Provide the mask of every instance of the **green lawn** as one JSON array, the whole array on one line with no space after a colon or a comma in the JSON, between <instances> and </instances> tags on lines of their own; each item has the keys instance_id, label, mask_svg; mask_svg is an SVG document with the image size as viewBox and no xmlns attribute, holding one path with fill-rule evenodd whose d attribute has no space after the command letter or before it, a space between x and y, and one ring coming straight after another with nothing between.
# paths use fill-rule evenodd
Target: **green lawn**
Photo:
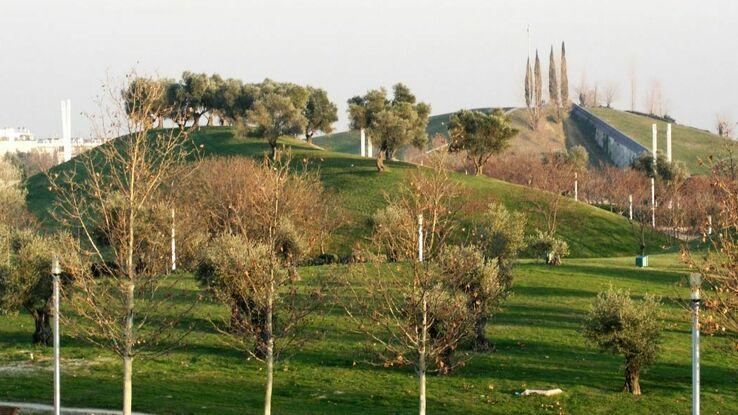
<instances>
[{"instance_id":1,"label":"green lawn","mask_svg":"<svg viewBox=\"0 0 738 415\"><path fill-rule=\"evenodd\" d=\"M496 353L474 353L470 362L449 376L428 378L429 413L460 414L688 414L690 406L690 339L687 313L675 300L688 294L675 284L684 272L674 254L652 256L653 269L634 269L632 257L624 258L570 260L555 269L528 260L517 267L514 293L486 329L498 348ZM417 381L409 368L377 368L363 362L371 357L364 353L364 338L351 332L351 326L339 308L325 307L310 329L312 340L276 368L273 408L277 414L408 414L416 412ZM134 410L164 414L227 414L260 413L262 402L263 372L259 365L225 346L207 323L207 315L228 312L210 303L201 305L192 319L196 329L186 340L184 347L167 356L134 362ZM651 369L642 376L643 397L633 397L622 393L621 358L598 352L586 344L578 330L585 312L596 293L611 286L628 289L637 297L649 292L662 295L666 302L663 353ZM0 400L51 402L52 393L51 350L29 345L33 322L27 315L0 317ZM61 379L64 405L114 408L120 406L120 363L109 353L63 336L64 371ZM738 414L738 357L726 339L704 336L702 346L703 414ZM552 398L514 396L525 388L546 388L561 387L566 393ZM332 270L326 267L301 268L304 284L309 285ZM181 287L192 300L198 291L190 278Z\"/></svg>"},{"instance_id":2,"label":"green lawn","mask_svg":"<svg viewBox=\"0 0 738 415\"><path fill-rule=\"evenodd\" d=\"M707 131L678 124L672 124L672 151L674 160L683 161L691 172L696 173L706 172L706 169L698 163L700 159L705 160L710 155L716 155L720 153L726 141L718 136ZM666 153L666 122L619 110L603 108L587 108L593 113L650 150L652 146L652 124L656 123L658 130L658 149Z\"/></svg>"},{"instance_id":3,"label":"green lawn","mask_svg":"<svg viewBox=\"0 0 738 415\"><path fill-rule=\"evenodd\" d=\"M324 185L336 194L347 215L347 224L333 234L329 246L330 250L342 255L348 255L356 242L369 234L367 219L378 209L385 205L384 194L396 190L405 174L422 167L400 162L388 162L389 171L381 174L376 171L374 160L346 154L319 150L300 141L285 139L283 143L291 147L295 159L308 159L311 165L318 169ZM635 253L637 246L636 239L628 222L625 218L592 206L566 198L559 213L559 234L569 243L573 257L596 257L629 255ZM454 174L455 179L468 191L467 209L481 208L493 200L504 203L508 208L528 212L528 234L545 225L541 215L534 208L534 202L539 201L545 194L541 191L484 177ZM202 144L204 156L244 156L261 158L268 148L267 144L260 140L235 137L229 128L220 127L203 128L195 137L196 144ZM53 194L49 191L45 176L33 176L27 185L29 207L41 220L48 220L48 210L53 201ZM651 246L653 252L661 252L666 242L659 235ZM64 169L73 168L74 161L51 170L52 174Z\"/></svg>"}]
</instances>

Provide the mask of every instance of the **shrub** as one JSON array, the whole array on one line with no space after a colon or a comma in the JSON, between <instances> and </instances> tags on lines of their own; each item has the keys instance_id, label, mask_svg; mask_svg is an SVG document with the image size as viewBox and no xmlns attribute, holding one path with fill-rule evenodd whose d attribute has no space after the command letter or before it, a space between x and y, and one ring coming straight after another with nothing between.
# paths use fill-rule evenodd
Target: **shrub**
<instances>
[{"instance_id":1,"label":"shrub","mask_svg":"<svg viewBox=\"0 0 738 415\"><path fill-rule=\"evenodd\" d=\"M463 247L459 246L446 246L439 256L438 263L445 283L448 287L458 289L466 296L466 306L470 315L474 315L474 345L476 349L481 350L485 349L490 345L484 331L490 315L500 302L504 289L500 271L497 262L487 262L479 249L474 246Z\"/></svg>"},{"instance_id":2,"label":"shrub","mask_svg":"<svg viewBox=\"0 0 738 415\"><path fill-rule=\"evenodd\" d=\"M487 262L492 262L496 260L499 270L503 291L508 291L512 286L512 269L519 252L525 248L525 240L524 231L527 219L525 214L521 212L512 212L508 210L501 203L491 203L483 215L482 219L476 227L474 234L475 245L481 249Z\"/></svg>"},{"instance_id":3,"label":"shrub","mask_svg":"<svg viewBox=\"0 0 738 415\"><path fill-rule=\"evenodd\" d=\"M641 395L641 390L639 382L641 371L655 360L659 352L662 325L659 319L659 312L660 300L653 296L647 295L643 301L637 302L632 300L628 292L610 289L608 291L600 293L592 305L584 323L583 332L586 339L604 352L608 351L625 357L625 383L624 390L635 395Z\"/></svg>"},{"instance_id":4,"label":"shrub","mask_svg":"<svg viewBox=\"0 0 738 415\"><path fill-rule=\"evenodd\" d=\"M563 258L569 256L569 247L566 241L558 238L554 235L538 230L535 236L529 240L529 248L536 257L544 259L548 265L560 265Z\"/></svg>"}]
</instances>

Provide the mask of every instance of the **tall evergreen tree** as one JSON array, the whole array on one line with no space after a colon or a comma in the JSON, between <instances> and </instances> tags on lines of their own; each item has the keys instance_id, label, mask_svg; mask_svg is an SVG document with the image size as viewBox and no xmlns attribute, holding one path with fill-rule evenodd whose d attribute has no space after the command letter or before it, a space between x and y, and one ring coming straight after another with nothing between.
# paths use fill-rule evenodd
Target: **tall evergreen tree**
<instances>
[{"instance_id":1,"label":"tall evergreen tree","mask_svg":"<svg viewBox=\"0 0 738 415\"><path fill-rule=\"evenodd\" d=\"M567 108L569 101L569 93L568 76L566 55L565 46L564 42L562 42L560 62L560 94L562 107Z\"/></svg>"},{"instance_id":2,"label":"tall evergreen tree","mask_svg":"<svg viewBox=\"0 0 738 415\"><path fill-rule=\"evenodd\" d=\"M543 103L542 88L542 83L541 66L538 51L536 50L535 62L534 71L534 82L535 104L535 112L536 114L534 124L537 128L542 112Z\"/></svg>"},{"instance_id":3,"label":"tall evergreen tree","mask_svg":"<svg viewBox=\"0 0 738 415\"><path fill-rule=\"evenodd\" d=\"M554 57L553 47L551 45L549 64L549 94L550 104L558 109L559 107L559 93L556 64Z\"/></svg>"}]
</instances>

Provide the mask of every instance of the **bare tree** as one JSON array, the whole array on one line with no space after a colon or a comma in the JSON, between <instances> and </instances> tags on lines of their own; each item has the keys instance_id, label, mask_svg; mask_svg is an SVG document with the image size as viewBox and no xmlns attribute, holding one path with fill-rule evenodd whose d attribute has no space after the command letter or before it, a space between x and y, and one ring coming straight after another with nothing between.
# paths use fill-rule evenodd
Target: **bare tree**
<instances>
[{"instance_id":1,"label":"bare tree","mask_svg":"<svg viewBox=\"0 0 738 415\"><path fill-rule=\"evenodd\" d=\"M610 82L605 85L604 92L604 101L607 108L612 108L612 105L617 98L618 94L618 86L616 82Z\"/></svg>"},{"instance_id":2,"label":"bare tree","mask_svg":"<svg viewBox=\"0 0 738 415\"><path fill-rule=\"evenodd\" d=\"M194 180L198 184L192 193L204 191L203 218L217 236L209 243L198 271L198 278L213 296L231 311L230 318L212 320L215 328L222 334L229 345L242 351L266 366L264 414L271 414L274 366L281 353L306 339L302 330L306 320L321 303L320 289L312 290L298 286L297 263L307 256L316 252L326 234L324 230L328 220L322 216L331 214L331 199L324 191L316 174L305 169L299 170L291 167L290 155L260 166L248 159L217 159L203 164L205 173Z\"/></svg>"},{"instance_id":3,"label":"bare tree","mask_svg":"<svg viewBox=\"0 0 738 415\"><path fill-rule=\"evenodd\" d=\"M708 241L704 250L694 250L685 244L682 253L683 260L692 270L701 273L704 287L703 292L706 314L705 324L714 327L717 331L738 337L738 241L736 230L738 230L738 181L734 175L733 156L730 152L720 160L710 162L712 169L710 181L712 192L717 201L718 212L712 224L712 233L705 231L707 224L703 221L703 240Z\"/></svg>"},{"instance_id":4,"label":"bare tree","mask_svg":"<svg viewBox=\"0 0 738 415\"><path fill-rule=\"evenodd\" d=\"M481 253L474 249L447 251L447 237L455 224L454 194L458 189L444 171L436 170L432 173L418 173L411 178L402 196L394 200L375 220L375 232L371 242L380 254L390 253L405 262L400 266L386 267L356 265L352 270L353 275L341 274L342 290L339 294L341 303L358 330L371 340L370 350L379 354L382 366L411 365L415 367L419 383L419 414L424 415L426 411L426 374L433 371L446 372L461 361L449 359L462 339L473 333L476 313L483 311L478 307L468 307L469 295L465 269L477 276L481 272L489 283L479 287L485 291L498 291L497 272L480 261ZM449 263L449 258L463 262Z\"/></svg>"},{"instance_id":5,"label":"bare tree","mask_svg":"<svg viewBox=\"0 0 738 415\"><path fill-rule=\"evenodd\" d=\"M734 122L725 114L716 114L716 131L719 136L724 138L733 139L733 135L736 127L738 123Z\"/></svg>"},{"instance_id":6,"label":"bare tree","mask_svg":"<svg viewBox=\"0 0 738 415\"><path fill-rule=\"evenodd\" d=\"M663 93L661 85L659 81L654 80L645 96L645 102L648 109L650 115L661 117L667 114L667 105L666 100Z\"/></svg>"},{"instance_id":7,"label":"bare tree","mask_svg":"<svg viewBox=\"0 0 738 415\"><path fill-rule=\"evenodd\" d=\"M630 73L630 92L631 96L630 111L636 111L637 91L637 82L635 64L631 62Z\"/></svg>"},{"instance_id":8,"label":"bare tree","mask_svg":"<svg viewBox=\"0 0 738 415\"><path fill-rule=\"evenodd\" d=\"M166 190L175 178L187 177L182 167L195 148L185 139L182 129L150 131L153 123L144 115L152 112L159 94L149 89L161 84L152 81L145 87L123 88L125 96L121 96L120 89L107 85L99 102L101 115L91 117L98 138L114 140L75 159L75 167L49 177L50 185L57 195L55 215L60 224L82 239L81 243L71 243L63 248L77 254L81 259L76 266L67 270L72 277L67 293L71 298L67 303L75 315L85 320L68 319L68 326L77 334L116 353L123 360L123 414L130 415L132 407L132 377L134 357L150 351L163 352L176 345L186 332L173 329L186 316L194 304L190 301L182 303L170 300L175 292L167 289L178 282L177 274L168 274L170 199Z\"/></svg>"}]
</instances>

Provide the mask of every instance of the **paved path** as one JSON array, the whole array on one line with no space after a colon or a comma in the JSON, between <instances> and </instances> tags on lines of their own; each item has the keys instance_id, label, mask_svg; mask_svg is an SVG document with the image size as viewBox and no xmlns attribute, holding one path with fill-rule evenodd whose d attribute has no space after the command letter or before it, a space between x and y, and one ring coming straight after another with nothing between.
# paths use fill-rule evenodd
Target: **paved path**
<instances>
[{"instance_id":1,"label":"paved path","mask_svg":"<svg viewBox=\"0 0 738 415\"><path fill-rule=\"evenodd\" d=\"M21 414L28 413L53 413L53 405L31 403L11 402L0 401L0 406L16 407L21 409ZM122 411L90 408L75 408L61 407L61 414L73 414L96 415L118 415L122 414ZM146 414L137 412L133 412L133 415L148 415Z\"/></svg>"}]
</instances>

